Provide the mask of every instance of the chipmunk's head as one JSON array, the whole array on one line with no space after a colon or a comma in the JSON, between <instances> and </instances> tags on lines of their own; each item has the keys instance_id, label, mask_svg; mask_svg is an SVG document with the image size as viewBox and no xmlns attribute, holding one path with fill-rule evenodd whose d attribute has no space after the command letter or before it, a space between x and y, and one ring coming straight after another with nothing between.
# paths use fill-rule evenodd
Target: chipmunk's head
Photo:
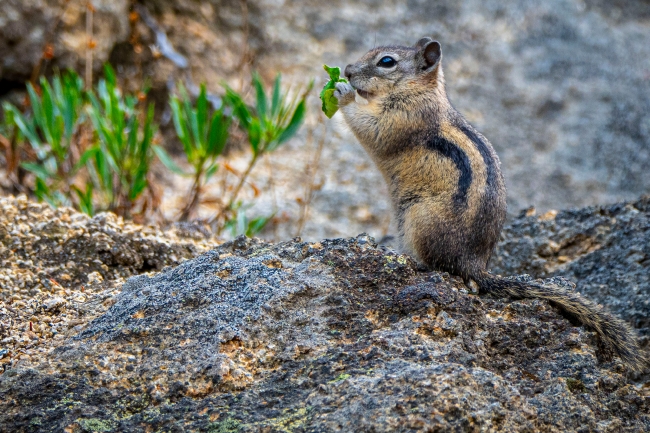
<instances>
[{"instance_id":1,"label":"chipmunk's head","mask_svg":"<svg viewBox=\"0 0 650 433\"><path fill-rule=\"evenodd\" d=\"M421 39L412 47L396 46L387 46L374 48L367 53L357 62L346 66L344 74L360 96L370 101L375 100L380 100L389 95L396 95L401 93L410 94L423 92L443 86L442 70L440 64L442 54L440 44L430 38L426 37Z\"/></svg>"}]
</instances>

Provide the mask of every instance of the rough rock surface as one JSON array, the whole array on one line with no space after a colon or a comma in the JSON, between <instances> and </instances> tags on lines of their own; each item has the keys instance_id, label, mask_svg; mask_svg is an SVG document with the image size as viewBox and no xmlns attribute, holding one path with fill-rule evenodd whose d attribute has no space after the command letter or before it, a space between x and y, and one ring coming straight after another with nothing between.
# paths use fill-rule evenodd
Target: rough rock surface
<instances>
[{"instance_id":1,"label":"rough rock surface","mask_svg":"<svg viewBox=\"0 0 650 433\"><path fill-rule=\"evenodd\" d=\"M505 229L492 262L492 271L506 275L525 273L542 278L561 276L577 283L577 290L586 296L606 306L610 311L629 322L639 332L643 346L650 346L650 195L633 202L551 213L540 217L533 216L521 217L511 222Z\"/></svg>"},{"instance_id":2,"label":"rough rock surface","mask_svg":"<svg viewBox=\"0 0 650 433\"><path fill-rule=\"evenodd\" d=\"M62 342L65 336L78 332L81 326L105 311L112 303L120 285L130 276L158 270L196 256L216 244L191 225L177 225L173 229L164 231L154 226L145 227L126 222L110 213L100 214L92 218L67 208L53 210L47 205L30 202L24 196L16 198L0 198L0 368L5 369L41 357Z\"/></svg>"},{"instance_id":3,"label":"rough rock surface","mask_svg":"<svg viewBox=\"0 0 650 433\"><path fill-rule=\"evenodd\" d=\"M16 86L30 79L35 66L40 62L47 45L51 45L49 66L61 69L72 68L82 70L85 64L89 36L86 32L86 1L72 0L3 0L0 5L0 81L14 82ZM129 35L129 0L91 0L94 8L93 19L93 64L95 69L99 69L108 59L116 44L127 39ZM41 72L50 72L50 68L43 68ZM2 94L8 89L4 85Z\"/></svg>"},{"instance_id":4,"label":"rough rock surface","mask_svg":"<svg viewBox=\"0 0 650 433\"><path fill-rule=\"evenodd\" d=\"M362 236L311 243L295 240L274 245L240 238L151 277L142 275L128 280L111 308L43 359L0 374L0 428L4 431L180 431L238 432L407 431L549 431L640 432L650 430L650 388L630 382L622 366L599 353L593 333L574 325L543 300L511 301L469 294L461 280L442 273L418 273L410 258L377 247L369 236ZM554 284L571 284L557 277Z\"/></svg>"}]
</instances>

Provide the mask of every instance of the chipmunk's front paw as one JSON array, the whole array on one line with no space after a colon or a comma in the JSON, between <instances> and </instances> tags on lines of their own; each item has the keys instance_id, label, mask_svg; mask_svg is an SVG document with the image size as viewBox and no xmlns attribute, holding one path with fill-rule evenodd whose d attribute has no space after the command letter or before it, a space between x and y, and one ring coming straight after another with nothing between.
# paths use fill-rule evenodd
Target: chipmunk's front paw
<instances>
[{"instance_id":1,"label":"chipmunk's front paw","mask_svg":"<svg viewBox=\"0 0 650 433\"><path fill-rule=\"evenodd\" d=\"M354 101L355 99L355 90L349 83L339 82L336 85L336 89L334 95L337 99L340 106L344 106Z\"/></svg>"}]
</instances>

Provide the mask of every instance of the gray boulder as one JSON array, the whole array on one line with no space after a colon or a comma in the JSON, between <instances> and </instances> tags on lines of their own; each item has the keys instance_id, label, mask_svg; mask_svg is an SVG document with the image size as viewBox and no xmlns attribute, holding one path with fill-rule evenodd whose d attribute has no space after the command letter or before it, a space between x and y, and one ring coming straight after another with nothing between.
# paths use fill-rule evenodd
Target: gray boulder
<instances>
[{"instance_id":1,"label":"gray boulder","mask_svg":"<svg viewBox=\"0 0 650 433\"><path fill-rule=\"evenodd\" d=\"M650 195L636 201L606 206L598 206L552 213L540 216L523 216L512 221L505 229L492 262L492 271L506 275L526 273L542 278L565 277L576 283L579 292L605 306L613 313L626 320L639 332L642 345L647 347L650 343Z\"/></svg>"},{"instance_id":2,"label":"gray boulder","mask_svg":"<svg viewBox=\"0 0 650 433\"><path fill-rule=\"evenodd\" d=\"M295 240L274 245L241 238L158 274L129 279L111 308L48 356L29 367L10 369L0 376L0 425L3 431L197 431L226 432L421 431L619 431L640 432L650 430L650 405L642 390L632 385L622 365L598 351L593 333L576 326L546 302L535 300L513 301L469 294L461 280L444 273L418 273L412 259L380 248L366 235L312 243ZM572 286L567 281L557 277L552 282Z\"/></svg>"}]
</instances>

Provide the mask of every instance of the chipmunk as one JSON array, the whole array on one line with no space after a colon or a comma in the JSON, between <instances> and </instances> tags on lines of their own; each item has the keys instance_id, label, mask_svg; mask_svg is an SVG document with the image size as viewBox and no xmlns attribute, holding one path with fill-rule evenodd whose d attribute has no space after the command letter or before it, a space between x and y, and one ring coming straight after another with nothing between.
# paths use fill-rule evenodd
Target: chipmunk
<instances>
[{"instance_id":1,"label":"chipmunk","mask_svg":"<svg viewBox=\"0 0 650 433\"><path fill-rule=\"evenodd\" d=\"M357 62L346 67L343 73L350 83L337 83L335 94L345 121L378 167L388 185L398 230L398 237L404 250L426 267L462 277L467 285L474 281L481 291L500 296L547 299L578 318L580 322L596 331L604 345L611 349L632 369L639 370L647 363L640 351L635 335L626 323L604 311L599 306L575 293L560 287L515 281L490 274L486 269L501 232L506 216L506 190L499 159L488 140L478 132L451 105L446 94L444 77L441 65L441 44L425 36L412 47L389 46L373 48Z\"/></svg>"}]
</instances>

